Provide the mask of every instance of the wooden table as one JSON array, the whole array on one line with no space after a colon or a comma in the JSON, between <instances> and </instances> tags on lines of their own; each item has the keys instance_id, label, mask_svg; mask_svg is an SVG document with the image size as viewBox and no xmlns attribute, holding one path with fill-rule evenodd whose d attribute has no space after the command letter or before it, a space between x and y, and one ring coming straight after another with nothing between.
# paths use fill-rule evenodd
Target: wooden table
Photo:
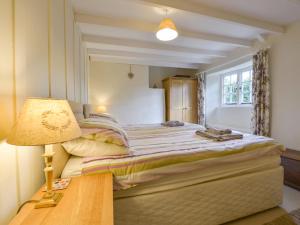
<instances>
[{"instance_id":1,"label":"wooden table","mask_svg":"<svg viewBox=\"0 0 300 225\"><path fill-rule=\"evenodd\" d=\"M34 203L30 203L24 206L17 216L11 221L10 225L89 225L113 225L113 199L112 174L97 174L99 175L84 176L73 178L72 179L67 189L60 191L64 193L63 197L56 207L34 209ZM43 193L41 188L33 197L32 199L40 199Z\"/></svg>"}]
</instances>

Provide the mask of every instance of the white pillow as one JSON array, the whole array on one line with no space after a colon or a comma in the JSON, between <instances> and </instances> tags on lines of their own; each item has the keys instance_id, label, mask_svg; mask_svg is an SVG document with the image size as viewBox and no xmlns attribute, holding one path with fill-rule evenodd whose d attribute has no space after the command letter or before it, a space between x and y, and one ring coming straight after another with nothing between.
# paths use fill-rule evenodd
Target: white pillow
<instances>
[{"instance_id":1,"label":"white pillow","mask_svg":"<svg viewBox=\"0 0 300 225\"><path fill-rule=\"evenodd\" d=\"M68 102L77 121L79 121L83 119L84 119L83 109L83 105L80 103L79 103L72 101L68 101Z\"/></svg>"},{"instance_id":2,"label":"white pillow","mask_svg":"<svg viewBox=\"0 0 300 225\"><path fill-rule=\"evenodd\" d=\"M108 156L125 155L129 154L129 149L126 147L118 145L92 140L87 139L83 138L78 138L73 140L65 142L62 145L69 154L82 157L95 157Z\"/></svg>"}]
</instances>

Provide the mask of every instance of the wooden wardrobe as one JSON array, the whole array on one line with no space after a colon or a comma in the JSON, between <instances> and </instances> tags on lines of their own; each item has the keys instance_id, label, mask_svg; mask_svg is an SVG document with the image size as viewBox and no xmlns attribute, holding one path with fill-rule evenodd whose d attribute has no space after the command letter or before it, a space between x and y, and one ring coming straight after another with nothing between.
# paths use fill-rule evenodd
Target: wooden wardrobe
<instances>
[{"instance_id":1,"label":"wooden wardrobe","mask_svg":"<svg viewBox=\"0 0 300 225\"><path fill-rule=\"evenodd\" d=\"M163 80L163 86L165 90L166 102L166 117L167 121L170 120L176 120L180 121L193 123L197 123L197 80L190 78L175 77L171 77Z\"/></svg>"}]
</instances>

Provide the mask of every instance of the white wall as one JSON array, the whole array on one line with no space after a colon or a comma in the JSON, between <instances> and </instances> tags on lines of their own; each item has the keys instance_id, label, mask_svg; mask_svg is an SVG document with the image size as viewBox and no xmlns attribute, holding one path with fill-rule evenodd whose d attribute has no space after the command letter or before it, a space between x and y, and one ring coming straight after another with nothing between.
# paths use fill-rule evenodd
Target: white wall
<instances>
[{"instance_id":1,"label":"white wall","mask_svg":"<svg viewBox=\"0 0 300 225\"><path fill-rule=\"evenodd\" d=\"M251 107L245 106L222 106L221 93L221 77L220 73L215 73L213 74L208 74L206 78L206 124L209 126L224 128L229 128L245 132L251 132Z\"/></svg>"},{"instance_id":2,"label":"white wall","mask_svg":"<svg viewBox=\"0 0 300 225\"><path fill-rule=\"evenodd\" d=\"M76 99L81 95L80 83L74 76L74 71L78 71L78 66L74 64L74 46L80 46L81 42L73 43L76 33L73 26L73 12L70 0L50 0L50 5L48 0L7 0L0 2L0 27L1 31L0 40L0 151L0 224L7 224L20 204L32 196L44 181L43 169L43 161L41 155L43 151L43 147L17 147L6 145L5 139L17 117L19 111L27 97L48 97ZM80 78L85 74L79 73Z\"/></svg>"},{"instance_id":3,"label":"white wall","mask_svg":"<svg viewBox=\"0 0 300 225\"><path fill-rule=\"evenodd\" d=\"M177 75L188 75L192 76L196 74L197 70L193 69L176 68L166 67L160 67L150 66L149 69L149 86L151 89L154 85L155 83L158 88L162 88L162 80L168 77L174 76Z\"/></svg>"},{"instance_id":4,"label":"white wall","mask_svg":"<svg viewBox=\"0 0 300 225\"><path fill-rule=\"evenodd\" d=\"M299 99L300 95L300 90L299 86L300 82L300 72L299 68L300 50L300 21L288 26L286 32L282 35L273 36L268 38L265 43L256 43L255 47L246 51L238 51L227 59L215 63L205 68L205 70L209 70L214 72L229 65L232 60L236 66L237 63L249 58L249 54L256 52L259 48L270 47L270 59L271 89L271 136L284 145L289 148L300 150L300 125L300 103ZM232 112L228 117L241 118L245 112ZM219 123L216 117L211 117L209 121ZM208 82L214 85L213 78L208 78ZM207 109L209 114L213 112L213 107ZM211 96L211 100L215 97Z\"/></svg>"},{"instance_id":5,"label":"white wall","mask_svg":"<svg viewBox=\"0 0 300 225\"><path fill-rule=\"evenodd\" d=\"M271 135L289 148L300 150L300 99L299 101L300 95L300 21L288 27L286 33L279 37L274 38L270 40L271 46L270 59L272 102L272 106Z\"/></svg>"},{"instance_id":6,"label":"white wall","mask_svg":"<svg viewBox=\"0 0 300 225\"><path fill-rule=\"evenodd\" d=\"M90 66L89 89L89 103L95 105L103 105L107 107L108 112L115 116L121 123L131 124L136 123L159 123L164 121L165 112L164 109L164 90L160 89L153 89L149 88L149 67L140 65L132 65L132 71L135 75L133 79L128 79L129 65L127 64L123 64L99 62L91 62Z\"/></svg>"}]
</instances>

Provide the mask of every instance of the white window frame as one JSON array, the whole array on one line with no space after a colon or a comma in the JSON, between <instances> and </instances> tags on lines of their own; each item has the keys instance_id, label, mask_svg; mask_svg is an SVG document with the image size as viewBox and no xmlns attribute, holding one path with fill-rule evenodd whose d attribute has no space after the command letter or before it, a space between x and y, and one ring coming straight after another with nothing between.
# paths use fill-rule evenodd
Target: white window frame
<instances>
[{"instance_id":1,"label":"white window frame","mask_svg":"<svg viewBox=\"0 0 300 225\"><path fill-rule=\"evenodd\" d=\"M252 67L250 66L248 66L240 69L232 70L222 74L221 77L221 105L224 107L235 107L248 106L252 106L252 96L250 96L251 100L251 103L243 103L241 102L242 98L241 83L242 85L242 76L243 72L250 71L252 71ZM224 80L225 76L232 75L234 74L237 74L237 80L238 88L237 95L238 93L237 99L237 103L232 103L230 104L224 103ZM253 74L252 77L253 79ZM251 92L252 94L252 89Z\"/></svg>"}]
</instances>

